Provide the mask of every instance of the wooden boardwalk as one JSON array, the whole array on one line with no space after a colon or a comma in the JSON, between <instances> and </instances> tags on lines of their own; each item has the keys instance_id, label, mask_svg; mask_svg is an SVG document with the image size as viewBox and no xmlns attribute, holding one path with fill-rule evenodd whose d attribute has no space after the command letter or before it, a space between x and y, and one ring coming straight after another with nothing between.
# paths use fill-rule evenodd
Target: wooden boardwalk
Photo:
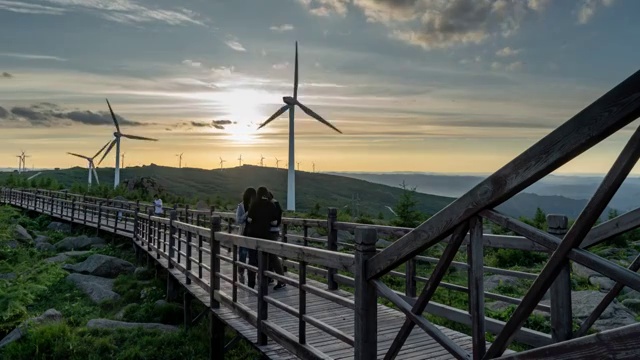
<instances>
[{"instance_id":1,"label":"wooden boardwalk","mask_svg":"<svg viewBox=\"0 0 640 360\"><path fill-rule=\"evenodd\" d=\"M308 292L306 298L306 314L337 330L348 337L354 338L354 310L340 305ZM210 294L204 287L194 282L187 284L185 273L180 268L186 269L185 246L177 248L172 259L173 267L169 267L168 252L162 248L166 245L161 239L170 236L162 231L158 234L160 239L159 248L148 250L147 246L139 246L163 267L195 297L206 306L210 306ZM115 221L117 212L100 216L94 212L66 209L54 205L53 217L96 228L100 217L100 231L104 231L133 239L134 223L129 218L125 221L126 213L121 217L119 225ZM271 359L296 359L299 358L271 339L267 345L257 345L257 329L231 308L223 303L221 307L213 310L219 318L253 344L258 350ZM396 359L454 359L452 355L431 337L419 329L414 329ZM354 355L354 347L312 326L308 326L306 330L307 344L312 346L332 359L352 359ZM378 304L378 358L382 359L387 351L406 318L400 311ZM293 334L297 334L299 322L298 318L274 306L270 306L268 316L269 321ZM299 289L290 285L277 291L270 286L268 296L295 309L299 307ZM472 350L471 336L438 326L440 330L461 347L468 351ZM257 300L256 293L238 285L237 302L253 310L257 309ZM308 278L305 284L327 291L347 300L354 301L354 295L344 290L326 290L328 285ZM47 214L53 214L49 209L44 209L30 201L22 204L23 208ZM232 264L222 261L221 266L221 273L229 279L233 278ZM232 284L226 281L221 281L221 291L230 297L233 290ZM205 268L202 272L202 280L206 285L210 284L210 272ZM201 264L210 264L210 255L204 250ZM286 277L296 281L298 277L296 273L286 272ZM193 242L191 250L192 255L198 252L197 243ZM191 268L191 275L198 277L198 267ZM231 257L231 253L225 249L221 255ZM203 248L210 250L209 242L203 242ZM179 261L177 254L181 254Z\"/></svg>"}]
</instances>

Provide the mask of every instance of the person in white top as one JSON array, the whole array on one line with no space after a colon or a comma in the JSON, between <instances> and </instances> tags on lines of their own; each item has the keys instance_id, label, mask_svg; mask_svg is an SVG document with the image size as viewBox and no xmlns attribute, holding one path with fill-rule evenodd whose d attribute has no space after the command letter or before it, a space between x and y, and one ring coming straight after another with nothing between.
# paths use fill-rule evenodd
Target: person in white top
<instances>
[{"instance_id":1,"label":"person in white top","mask_svg":"<svg viewBox=\"0 0 640 360\"><path fill-rule=\"evenodd\" d=\"M162 216L164 212L163 209L163 204L158 194L157 193L154 197L154 202L153 200L154 208L154 214L157 216Z\"/></svg>"}]
</instances>

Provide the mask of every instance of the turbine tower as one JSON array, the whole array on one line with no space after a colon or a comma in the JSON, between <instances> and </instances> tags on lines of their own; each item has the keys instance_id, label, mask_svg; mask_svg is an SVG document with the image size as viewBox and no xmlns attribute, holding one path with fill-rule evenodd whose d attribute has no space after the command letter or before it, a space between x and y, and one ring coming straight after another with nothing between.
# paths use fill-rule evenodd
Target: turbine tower
<instances>
[{"instance_id":1,"label":"turbine tower","mask_svg":"<svg viewBox=\"0 0 640 360\"><path fill-rule=\"evenodd\" d=\"M241 154L238 159L239 163L240 168L242 165L242 154Z\"/></svg>"},{"instance_id":2,"label":"turbine tower","mask_svg":"<svg viewBox=\"0 0 640 360\"><path fill-rule=\"evenodd\" d=\"M183 153L179 153L181 154L176 154L176 155L179 159L179 168L182 168L182 159Z\"/></svg>"},{"instance_id":3,"label":"turbine tower","mask_svg":"<svg viewBox=\"0 0 640 360\"><path fill-rule=\"evenodd\" d=\"M264 165L264 161L265 157L261 156L263 155L261 153L260 166L263 167Z\"/></svg>"},{"instance_id":4,"label":"turbine tower","mask_svg":"<svg viewBox=\"0 0 640 360\"><path fill-rule=\"evenodd\" d=\"M129 135L121 133L118 121L114 113L108 100L108 98L106 101L108 105L116 130L113 134L114 138L111 142L109 146L101 159L98 164L99 165L109 153L115 145L116 149L115 165L114 184L114 188L118 187L120 180L120 141L122 137L134 140L157 141L157 139L142 137L141 136Z\"/></svg>"},{"instance_id":5,"label":"turbine tower","mask_svg":"<svg viewBox=\"0 0 640 360\"><path fill-rule=\"evenodd\" d=\"M16 156L19 158L19 162L18 173L23 173L21 172L27 171L26 164L26 158L31 156L26 155L25 152L26 151L21 151L21 154Z\"/></svg>"},{"instance_id":6,"label":"turbine tower","mask_svg":"<svg viewBox=\"0 0 640 360\"><path fill-rule=\"evenodd\" d=\"M316 173L315 172L315 162L312 162L312 172Z\"/></svg>"},{"instance_id":7,"label":"turbine tower","mask_svg":"<svg viewBox=\"0 0 640 360\"><path fill-rule=\"evenodd\" d=\"M293 97L287 96L282 98L285 104L261 125L257 128L259 129L265 126L288 110L289 112L289 153L288 170L287 193L287 210L291 211L295 211L295 166L294 121L294 112L295 106L299 107L309 116L340 133L343 133L316 113L298 101L298 81L299 77L298 62L298 46L296 40L295 47L295 61L294 78Z\"/></svg>"},{"instance_id":8,"label":"turbine tower","mask_svg":"<svg viewBox=\"0 0 640 360\"><path fill-rule=\"evenodd\" d=\"M297 162L297 169L299 172L300 168L300 162Z\"/></svg>"},{"instance_id":9,"label":"turbine tower","mask_svg":"<svg viewBox=\"0 0 640 360\"><path fill-rule=\"evenodd\" d=\"M92 183L92 173L95 178L97 184L99 184L99 181L97 173L95 169L96 167L94 161L104 150L112 141L109 141L92 157L85 156L80 154L68 152L67 154L78 157L84 159L88 161L88 186L91 187Z\"/></svg>"},{"instance_id":10,"label":"turbine tower","mask_svg":"<svg viewBox=\"0 0 640 360\"><path fill-rule=\"evenodd\" d=\"M223 165L225 161L226 163L226 160L223 160L220 156L220 169L223 169Z\"/></svg>"},{"instance_id":11,"label":"turbine tower","mask_svg":"<svg viewBox=\"0 0 640 360\"><path fill-rule=\"evenodd\" d=\"M125 167L124 163L125 155L126 153L123 152L121 156L121 167L123 168Z\"/></svg>"},{"instance_id":12,"label":"turbine tower","mask_svg":"<svg viewBox=\"0 0 640 360\"><path fill-rule=\"evenodd\" d=\"M275 156L276 164L276 168L279 169L279 164L280 160L276 157Z\"/></svg>"}]
</instances>

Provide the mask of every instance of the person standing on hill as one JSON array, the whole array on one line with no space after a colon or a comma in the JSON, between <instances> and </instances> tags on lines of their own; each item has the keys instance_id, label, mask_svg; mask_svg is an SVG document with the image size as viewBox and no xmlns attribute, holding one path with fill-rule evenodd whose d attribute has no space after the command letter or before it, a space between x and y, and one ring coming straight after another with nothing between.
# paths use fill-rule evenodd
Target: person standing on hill
<instances>
[{"instance_id":1,"label":"person standing on hill","mask_svg":"<svg viewBox=\"0 0 640 360\"><path fill-rule=\"evenodd\" d=\"M154 196L153 206L154 204L154 212L155 216L163 216L164 212L163 208L163 204L162 200L157 193Z\"/></svg>"},{"instance_id":2,"label":"person standing on hill","mask_svg":"<svg viewBox=\"0 0 640 360\"><path fill-rule=\"evenodd\" d=\"M259 187L257 191L256 199L250 207L247 217L247 222L249 226L248 236L267 240L271 240L271 227L277 225L278 221L278 215L276 207L269 199L269 190L265 187ZM275 272L280 275L284 274L281 264L278 259L274 254L269 254L267 268L268 270L271 263ZM249 249L249 263L257 267L257 250ZM248 286L252 288L255 286L255 272L249 272ZM279 281L273 290L277 290L283 288L287 285Z\"/></svg>"},{"instance_id":3,"label":"person standing on hill","mask_svg":"<svg viewBox=\"0 0 640 360\"><path fill-rule=\"evenodd\" d=\"M275 241L279 241L280 235L280 229L282 222L282 217L283 211L281 206L277 199L273 195L270 191L268 199L275 206L276 216L276 222L274 226L273 222L270 228L270 240ZM276 256L274 256L274 260L270 267L273 269L280 267L284 272L284 267L281 260Z\"/></svg>"},{"instance_id":4,"label":"person standing on hill","mask_svg":"<svg viewBox=\"0 0 640 360\"><path fill-rule=\"evenodd\" d=\"M240 227L238 233L239 234L244 236L248 236L247 216L251 203L253 203L256 197L256 190L251 187L245 189L243 194L242 201L238 204L236 212L236 224ZM246 263L247 258L248 254L248 249L244 247L238 247L238 260L242 263ZM239 281L244 284L245 282L244 272L245 268L238 267L239 278L240 277Z\"/></svg>"}]
</instances>

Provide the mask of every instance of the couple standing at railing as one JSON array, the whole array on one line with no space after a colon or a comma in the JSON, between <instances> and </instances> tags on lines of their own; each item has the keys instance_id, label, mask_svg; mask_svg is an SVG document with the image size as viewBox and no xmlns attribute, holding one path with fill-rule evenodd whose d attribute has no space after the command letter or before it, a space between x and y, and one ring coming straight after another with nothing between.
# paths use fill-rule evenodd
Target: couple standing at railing
<instances>
[{"instance_id":1,"label":"couple standing at railing","mask_svg":"<svg viewBox=\"0 0 640 360\"><path fill-rule=\"evenodd\" d=\"M279 241L280 227L282 220L282 209L278 201L274 198L272 193L265 187L260 187L256 190L250 187L245 190L243 195L242 202L238 204L236 215L236 221L239 226L239 234L246 236L275 241ZM245 263L248 256L249 264L257 267L258 263L258 257L257 250L239 247L238 253L240 262ZM280 275L284 274L281 260L274 254L268 254L268 269L275 272ZM255 286L255 281L256 273L252 271L248 271L248 286L253 289ZM245 284L244 271L245 269L239 268L240 282ZM282 289L287 285L279 281L274 287L274 290ZM269 283L274 282L270 278Z\"/></svg>"}]
</instances>

